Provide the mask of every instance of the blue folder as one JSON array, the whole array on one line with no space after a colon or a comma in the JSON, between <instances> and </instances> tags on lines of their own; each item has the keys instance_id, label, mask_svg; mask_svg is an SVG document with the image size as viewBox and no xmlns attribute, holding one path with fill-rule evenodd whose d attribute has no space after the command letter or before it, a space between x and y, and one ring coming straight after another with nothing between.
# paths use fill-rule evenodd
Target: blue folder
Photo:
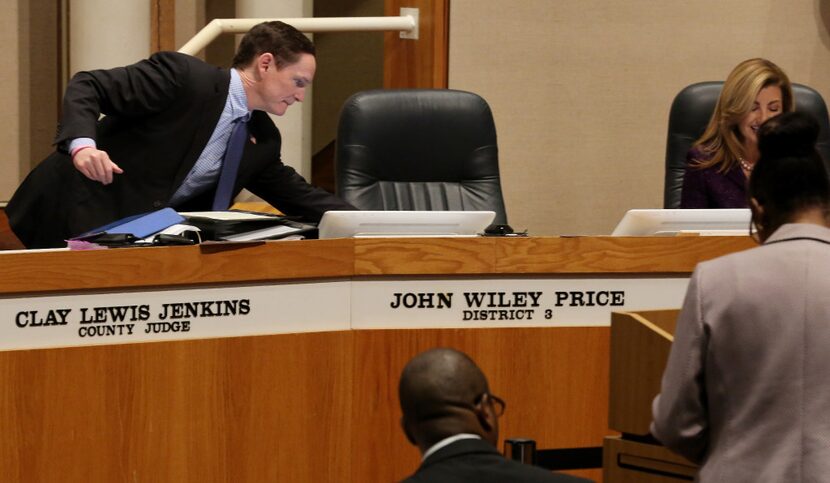
<instances>
[{"instance_id":1,"label":"blue folder","mask_svg":"<svg viewBox=\"0 0 830 483\"><path fill-rule=\"evenodd\" d=\"M83 234L75 239L85 239L102 234L130 234L138 238L144 238L172 226L186 220L173 209L168 207L156 211L135 215L121 219Z\"/></svg>"}]
</instances>

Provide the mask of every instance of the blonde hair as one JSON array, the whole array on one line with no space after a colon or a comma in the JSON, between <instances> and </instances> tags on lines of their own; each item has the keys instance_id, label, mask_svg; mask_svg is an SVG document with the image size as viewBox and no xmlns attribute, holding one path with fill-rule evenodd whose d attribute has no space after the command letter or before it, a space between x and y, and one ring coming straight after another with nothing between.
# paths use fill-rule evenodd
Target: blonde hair
<instances>
[{"instance_id":1,"label":"blonde hair","mask_svg":"<svg viewBox=\"0 0 830 483\"><path fill-rule=\"evenodd\" d=\"M788 77L780 67L768 60L760 58L754 58L742 62L735 67L726 79L710 120L702 136L693 145L700 153L700 158L693 160L695 166L701 169L720 165L719 172L726 172L738 163L738 159L745 156L743 137L739 131L739 123L751 110L758 94L764 87L777 86L781 89L782 99L782 112L789 112L794 110L792 87Z\"/></svg>"}]
</instances>

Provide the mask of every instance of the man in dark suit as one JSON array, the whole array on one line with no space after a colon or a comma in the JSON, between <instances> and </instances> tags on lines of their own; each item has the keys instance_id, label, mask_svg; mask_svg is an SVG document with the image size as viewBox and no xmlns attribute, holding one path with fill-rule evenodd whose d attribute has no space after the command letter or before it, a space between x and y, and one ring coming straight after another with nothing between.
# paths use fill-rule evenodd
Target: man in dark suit
<instances>
[{"instance_id":1,"label":"man in dark suit","mask_svg":"<svg viewBox=\"0 0 830 483\"><path fill-rule=\"evenodd\" d=\"M422 464L415 474L406 479L404 483L438 482L445 483L573 483L589 481L580 478L549 472L544 469L505 459L496 449L498 437L498 417L504 412L504 401L490 393L485 375L467 355L452 349L441 348L427 351L416 356L404 368L399 385L399 395L403 416L401 422L404 432L411 443L419 447L422 454Z\"/></svg>"},{"instance_id":2,"label":"man in dark suit","mask_svg":"<svg viewBox=\"0 0 830 483\"><path fill-rule=\"evenodd\" d=\"M117 219L170 206L181 211L225 209L228 195L216 195L226 150L235 127L241 124L245 128L237 138L243 147L236 175L230 174L230 200L244 187L286 213L316 220L327 210L355 208L332 195L311 185L280 160L281 135L266 112L282 116L292 103L302 101L316 70L315 49L310 40L294 28L281 22L266 22L253 27L243 38L230 70L220 69L185 54L163 52L128 67L77 73L67 87L56 142L57 151L37 166L21 185L6 208L12 229L28 248L65 246L64 240Z\"/></svg>"}]
</instances>

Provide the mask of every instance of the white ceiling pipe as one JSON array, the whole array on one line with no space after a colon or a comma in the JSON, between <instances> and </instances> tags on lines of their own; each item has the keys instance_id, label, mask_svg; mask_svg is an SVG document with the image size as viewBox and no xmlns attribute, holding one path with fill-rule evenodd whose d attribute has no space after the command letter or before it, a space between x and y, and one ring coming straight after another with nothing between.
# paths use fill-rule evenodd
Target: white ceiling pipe
<instances>
[{"instance_id":1,"label":"white ceiling pipe","mask_svg":"<svg viewBox=\"0 0 830 483\"><path fill-rule=\"evenodd\" d=\"M408 15L396 17L343 17L309 18L259 19L215 19L210 22L183 46L179 50L179 52L195 55L223 33L245 33L255 25L267 21L279 20L293 26L301 31L310 33L321 32L387 31L394 31L411 32L417 30L417 23L414 17Z\"/></svg>"}]
</instances>

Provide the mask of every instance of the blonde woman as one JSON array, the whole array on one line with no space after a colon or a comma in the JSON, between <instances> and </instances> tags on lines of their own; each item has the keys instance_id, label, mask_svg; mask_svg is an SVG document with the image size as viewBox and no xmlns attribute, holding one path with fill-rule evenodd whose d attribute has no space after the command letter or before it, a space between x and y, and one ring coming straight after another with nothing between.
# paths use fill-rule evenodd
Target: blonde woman
<instances>
[{"instance_id":1,"label":"blonde woman","mask_svg":"<svg viewBox=\"0 0 830 483\"><path fill-rule=\"evenodd\" d=\"M784 112L793 111L794 103L790 81L782 69L768 60L756 58L747 60L736 66L726 79L712 116L703 135L693 146L688 155L681 195L681 208L747 208L746 186L747 180L759 156L756 131L763 122Z\"/></svg>"}]
</instances>

